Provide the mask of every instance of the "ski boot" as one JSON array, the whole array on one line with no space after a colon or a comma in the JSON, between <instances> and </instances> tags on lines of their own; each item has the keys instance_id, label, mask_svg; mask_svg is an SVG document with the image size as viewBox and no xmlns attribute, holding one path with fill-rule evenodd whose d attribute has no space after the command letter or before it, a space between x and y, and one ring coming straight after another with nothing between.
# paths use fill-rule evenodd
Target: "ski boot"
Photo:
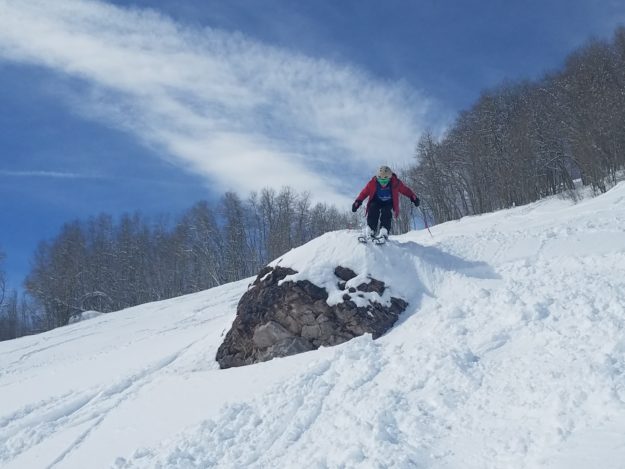
<instances>
[{"instance_id":1,"label":"ski boot","mask_svg":"<svg viewBox=\"0 0 625 469\"><path fill-rule=\"evenodd\" d=\"M387 242L388 238L388 230L384 227L382 227L379 232L379 234L375 237L374 242L377 244L383 244Z\"/></svg>"}]
</instances>

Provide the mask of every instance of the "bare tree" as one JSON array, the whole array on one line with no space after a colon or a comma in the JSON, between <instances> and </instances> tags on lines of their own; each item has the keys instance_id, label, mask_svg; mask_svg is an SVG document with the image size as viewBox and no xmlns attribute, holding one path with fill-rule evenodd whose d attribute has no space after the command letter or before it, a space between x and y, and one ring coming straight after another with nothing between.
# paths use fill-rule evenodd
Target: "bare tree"
<instances>
[{"instance_id":1,"label":"bare tree","mask_svg":"<svg viewBox=\"0 0 625 469\"><path fill-rule=\"evenodd\" d=\"M241 279L252 274L253 270L250 262L251 256L251 250L247 239L245 225L245 214L242 202L238 195L232 192L228 192L222 197L221 204L221 213L224 218L225 222L223 229L223 270L225 282L229 282Z\"/></svg>"}]
</instances>

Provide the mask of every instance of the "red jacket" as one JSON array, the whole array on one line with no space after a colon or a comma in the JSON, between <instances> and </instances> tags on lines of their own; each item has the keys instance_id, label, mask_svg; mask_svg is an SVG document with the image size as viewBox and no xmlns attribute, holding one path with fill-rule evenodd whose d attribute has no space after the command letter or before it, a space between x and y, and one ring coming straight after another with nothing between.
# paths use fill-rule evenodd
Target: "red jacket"
<instances>
[{"instance_id":1,"label":"red jacket","mask_svg":"<svg viewBox=\"0 0 625 469\"><path fill-rule=\"evenodd\" d=\"M410 189L393 173L390 183L391 185L392 200L395 217L399 217L399 195L400 193L407 197L412 201L418 196ZM362 203L365 198L369 198L366 208L366 213L367 213L370 205L375 196L377 188L377 178L373 177L367 184L357 197L356 200Z\"/></svg>"}]
</instances>

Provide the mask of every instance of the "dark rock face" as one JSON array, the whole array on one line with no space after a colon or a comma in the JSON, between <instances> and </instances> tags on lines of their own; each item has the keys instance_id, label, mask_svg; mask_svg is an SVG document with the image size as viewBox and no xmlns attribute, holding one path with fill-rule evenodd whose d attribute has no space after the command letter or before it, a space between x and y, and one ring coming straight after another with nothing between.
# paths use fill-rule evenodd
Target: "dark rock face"
<instances>
[{"instance_id":1,"label":"dark rock face","mask_svg":"<svg viewBox=\"0 0 625 469\"><path fill-rule=\"evenodd\" d=\"M345 268L341 266L337 266L334 271L335 275L340 279L346 282L357 276L357 274L350 269L349 268Z\"/></svg>"},{"instance_id":2,"label":"dark rock face","mask_svg":"<svg viewBox=\"0 0 625 469\"><path fill-rule=\"evenodd\" d=\"M288 281L278 285L282 279L297 272L291 269L278 266L264 268L239 302L235 321L218 350L216 358L222 368L246 365L316 349L322 346L336 345L369 332L376 339L390 329L408 305L403 299L391 298L391 306L386 306L372 299L366 307L358 307L351 297L373 292L381 296L386 288L384 282L374 279L347 290L345 284L358 275L352 270L338 266L335 270L338 288L344 291L343 302L330 307L326 301L328 297L326 290L315 285L309 281Z\"/></svg>"}]
</instances>

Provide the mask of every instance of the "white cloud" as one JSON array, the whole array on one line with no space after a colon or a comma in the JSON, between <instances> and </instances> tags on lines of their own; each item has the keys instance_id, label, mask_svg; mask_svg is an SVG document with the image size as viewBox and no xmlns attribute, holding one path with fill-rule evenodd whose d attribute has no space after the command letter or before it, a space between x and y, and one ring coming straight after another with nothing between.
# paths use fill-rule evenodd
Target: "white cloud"
<instances>
[{"instance_id":1,"label":"white cloud","mask_svg":"<svg viewBox=\"0 0 625 469\"><path fill-rule=\"evenodd\" d=\"M353 188L340 183L341 179L370 173L380 163L403 164L410 159L428 109L428 100L404 84L383 82L353 67L308 57L254 42L241 35L212 29L194 30L148 10L126 9L90 0L34 0L24 1L0 0L0 59L35 65L81 80L88 85L89 92L74 96L73 105L86 115L129 132L173 161L207 177L216 187L246 191L268 186L292 185L300 190L309 190L327 200L343 201L346 194L351 200Z\"/></svg>"}]
</instances>

